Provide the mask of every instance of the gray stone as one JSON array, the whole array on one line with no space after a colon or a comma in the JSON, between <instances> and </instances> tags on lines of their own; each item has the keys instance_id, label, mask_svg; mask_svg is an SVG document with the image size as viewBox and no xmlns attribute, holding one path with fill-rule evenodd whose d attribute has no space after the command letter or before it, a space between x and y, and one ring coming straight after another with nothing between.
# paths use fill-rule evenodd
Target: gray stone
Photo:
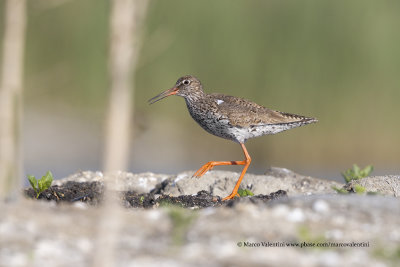
<instances>
[{"instance_id":1,"label":"gray stone","mask_svg":"<svg viewBox=\"0 0 400 267\"><path fill-rule=\"evenodd\" d=\"M166 185L164 186L163 193L171 196L188 195L192 195L196 194L200 191L205 190L215 195L224 197L230 194L235 185L241 173L225 171L210 171L200 178L191 177L195 171L187 171L175 175L155 174L151 172L136 174L125 172L114 172L108 173L86 171L77 173L66 178L55 181L54 185L61 185L69 181L84 182L92 182L97 181L103 183L106 175L115 181L116 191L126 191L131 190L140 193L147 193L159 186L161 182L165 181ZM289 196L317 194L336 193L331 186L341 187L344 185L333 181L304 176L283 168L272 168L264 175L257 175L246 173L240 187L249 189L256 195L261 194L266 195L279 190L286 190Z\"/></svg>"},{"instance_id":2,"label":"gray stone","mask_svg":"<svg viewBox=\"0 0 400 267\"><path fill-rule=\"evenodd\" d=\"M364 178L357 180L353 180L344 186L347 190L351 190L355 191L354 188L355 185L359 185L365 188L367 192L376 192L380 194L385 195L399 197L400 195L400 176L392 175L388 175L384 176L373 176Z\"/></svg>"},{"instance_id":3,"label":"gray stone","mask_svg":"<svg viewBox=\"0 0 400 267\"><path fill-rule=\"evenodd\" d=\"M241 183L241 188L246 188L251 190L255 195L262 194L266 195L279 190L286 190L289 196L336 193L332 188L332 186L340 187L344 185L332 181L300 175L286 169L273 168L273 172L268 173L264 175L257 175L246 173ZM164 193L174 196L183 195L195 195L198 191L205 190L210 192L214 195L224 197L230 194L235 185L240 173L225 171L211 171L199 178L192 177L194 171L190 171L181 173L171 179L171 180L165 188Z\"/></svg>"},{"instance_id":4,"label":"gray stone","mask_svg":"<svg viewBox=\"0 0 400 267\"><path fill-rule=\"evenodd\" d=\"M104 183L105 177L111 178L114 182L115 187L114 189L118 191L134 191L138 193L147 193L154 189L158 185L165 180L170 177L170 175L162 174L156 174L149 172L145 173L135 174L128 172L117 171L115 172L103 173L99 171L95 172L89 171L84 171L72 175L66 178L61 179L54 181L53 185L61 185L65 183L70 181L79 182L97 182Z\"/></svg>"}]
</instances>

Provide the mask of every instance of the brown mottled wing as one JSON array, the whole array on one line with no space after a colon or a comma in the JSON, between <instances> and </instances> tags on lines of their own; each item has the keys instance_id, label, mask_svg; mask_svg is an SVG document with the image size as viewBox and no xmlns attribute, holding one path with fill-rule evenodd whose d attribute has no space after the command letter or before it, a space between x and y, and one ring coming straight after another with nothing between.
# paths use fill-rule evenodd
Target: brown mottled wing
<instances>
[{"instance_id":1,"label":"brown mottled wing","mask_svg":"<svg viewBox=\"0 0 400 267\"><path fill-rule=\"evenodd\" d=\"M219 113L223 116L227 117L232 125L242 127L247 127L252 125L273 124L288 123L295 122L312 119L303 116L275 111L259 105L255 103L245 99L221 94L210 94L209 96L214 100L213 102L215 103ZM225 102L218 101L221 103L217 105L217 100L221 100Z\"/></svg>"}]
</instances>

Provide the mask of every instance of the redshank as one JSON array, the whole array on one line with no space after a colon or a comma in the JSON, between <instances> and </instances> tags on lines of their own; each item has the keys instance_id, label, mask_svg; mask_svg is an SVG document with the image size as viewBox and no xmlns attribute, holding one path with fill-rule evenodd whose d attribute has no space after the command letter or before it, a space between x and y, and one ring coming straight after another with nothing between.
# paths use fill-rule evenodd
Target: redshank
<instances>
[{"instance_id":1,"label":"redshank","mask_svg":"<svg viewBox=\"0 0 400 267\"><path fill-rule=\"evenodd\" d=\"M297 127L317 122L317 119L309 117L281 112L273 110L267 108L245 99L216 93L212 94L208 94L204 92L201 82L195 76L187 75L178 79L175 86L150 99L148 103L152 104L166 97L173 95L180 96L184 98L191 117L205 130L214 135L239 143L243 150L245 159L241 161L211 161L203 165L193 176L200 177L215 166L226 165L245 165L231 194L222 200L228 200L240 195L237 192L241 182L251 162L251 159L244 144L248 139L265 135L274 134Z\"/></svg>"}]
</instances>

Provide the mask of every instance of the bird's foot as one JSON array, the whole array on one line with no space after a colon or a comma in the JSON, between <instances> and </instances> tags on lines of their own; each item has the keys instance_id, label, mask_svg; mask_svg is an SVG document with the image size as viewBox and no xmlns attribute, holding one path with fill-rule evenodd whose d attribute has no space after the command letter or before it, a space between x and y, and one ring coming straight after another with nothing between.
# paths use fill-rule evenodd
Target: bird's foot
<instances>
[{"instance_id":1,"label":"bird's foot","mask_svg":"<svg viewBox=\"0 0 400 267\"><path fill-rule=\"evenodd\" d=\"M200 178L202 176L207 172L212 169L215 165L215 163L211 161L205 164L198 170L196 172L193 176L194 177Z\"/></svg>"},{"instance_id":2,"label":"bird's foot","mask_svg":"<svg viewBox=\"0 0 400 267\"><path fill-rule=\"evenodd\" d=\"M230 195L222 199L222 201L224 201L232 199L236 197L240 197L240 195L236 192L232 192Z\"/></svg>"}]
</instances>

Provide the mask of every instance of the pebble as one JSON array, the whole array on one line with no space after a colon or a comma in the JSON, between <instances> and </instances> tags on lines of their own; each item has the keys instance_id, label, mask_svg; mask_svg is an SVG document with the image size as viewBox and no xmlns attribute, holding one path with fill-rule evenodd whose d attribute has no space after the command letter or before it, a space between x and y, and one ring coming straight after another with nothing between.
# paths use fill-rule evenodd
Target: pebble
<instances>
[{"instance_id":1,"label":"pebble","mask_svg":"<svg viewBox=\"0 0 400 267\"><path fill-rule=\"evenodd\" d=\"M319 213L323 213L324 214L328 213L330 209L329 205L326 201L322 200L316 200L313 204L312 209L313 207L313 210Z\"/></svg>"},{"instance_id":2,"label":"pebble","mask_svg":"<svg viewBox=\"0 0 400 267\"><path fill-rule=\"evenodd\" d=\"M295 208L286 216L287 220L291 222L303 222L305 219L305 215L303 211L299 208Z\"/></svg>"}]
</instances>

